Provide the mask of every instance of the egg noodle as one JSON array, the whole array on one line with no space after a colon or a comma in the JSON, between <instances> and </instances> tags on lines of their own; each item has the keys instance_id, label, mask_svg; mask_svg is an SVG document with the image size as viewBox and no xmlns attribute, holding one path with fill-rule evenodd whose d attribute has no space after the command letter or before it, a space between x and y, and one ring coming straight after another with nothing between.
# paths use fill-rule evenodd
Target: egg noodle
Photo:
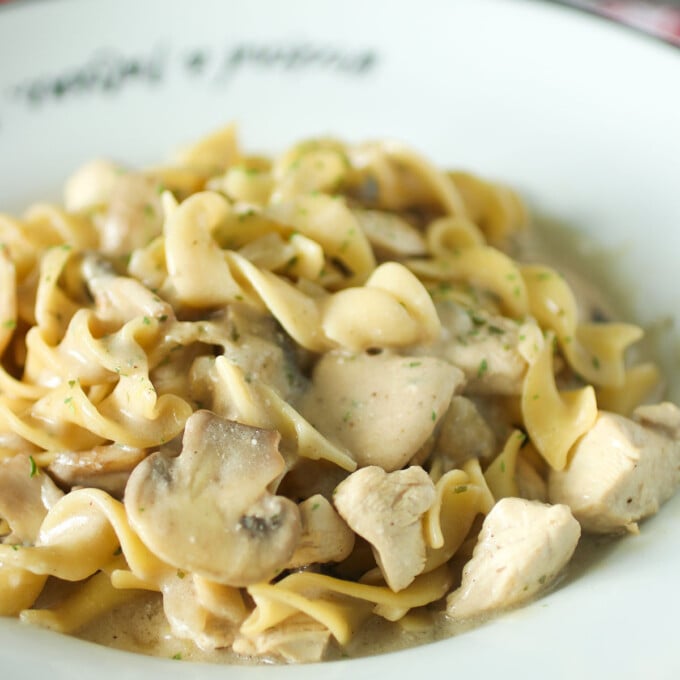
<instances>
[{"instance_id":1,"label":"egg noodle","mask_svg":"<svg viewBox=\"0 0 680 680\"><path fill-rule=\"evenodd\" d=\"M464 172L443 172L400 143L376 142L348 145L330 138L304 141L275 158L244 154L231 125L181 152L174 164L139 171L97 160L78 170L65 185L64 206L36 203L20 218L0 216L0 614L66 633L76 633L108 612L157 591L173 635L207 650L231 647L238 656L309 662L338 652L374 617L405 623L426 610L459 619L517 604L543 590L569 561L582 529L603 532L632 531L673 492L677 474L649 501L626 495L623 511L576 506L581 485L565 490L579 451L609 422L630 433L642 465L650 454L676 460L679 420L672 404L640 407L660 385L657 366L626 357L643 332L636 326L593 318L556 269L512 257L518 236L530 226L527 210L514 190ZM521 558L505 551L512 542L523 546ZM515 538L490 549L504 530Z\"/></svg>"}]
</instances>

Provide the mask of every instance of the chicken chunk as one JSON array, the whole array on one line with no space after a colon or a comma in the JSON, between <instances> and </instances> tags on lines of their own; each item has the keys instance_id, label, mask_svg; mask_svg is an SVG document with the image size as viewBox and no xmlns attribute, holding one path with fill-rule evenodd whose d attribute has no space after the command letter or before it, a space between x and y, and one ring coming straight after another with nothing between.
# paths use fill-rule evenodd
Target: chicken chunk
<instances>
[{"instance_id":1,"label":"chicken chunk","mask_svg":"<svg viewBox=\"0 0 680 680\"><path fill-rule=\"evenodd\" d=\"M377 465L390 472L404 466L427 441L447 409L453 393L462 385L463 377L460 371L440 359L425 356L416 358L399 356L384 352L380 354L349 354L330 352L319 361L315 368L311 386L301 402L301 412L323 435L345 447L360 466Z\"/></svg>"},{"instance_id":2,"label":"chicken chunk","mask_svg":"<svg viewBox=\"0 0 680 680\"><path fill-rule=\"evenodd\" d=\"M486 612L508 608L532 597L551 583L571 558L580 537L580 527L566 505L548 505L535 501L509 497L499 500L485 519L471 559L464 567L461 586L447 597L447 614L456 619L468 618Z\"/></svg>"},{"instance_id":3,"label":"chicken chunk","mask_svg":"<svg viewBox=\"0 0 680 680\"><path fill-rule=\"evenodd\" d=\"M340 562L349 556L354 546L355 539L354 534L341 518L327 499L320 494L316 494L298 505L302 523L302 533L297 547L288 565L291 569L317 563Z\"/></svg>"},{"instance_id":4,"label":"chicken chunk","mask_svg":"<svg viewBox=\"0 0 680 680\"><path fill-rule=\"evenodd\" d=\"M336 488L334 503L339 513L351 528L370 543L377 563L389 587L395 592L406 588L422 570L426 560L426 546L422 528L422 517L435 500L435 487L428 474L421 468L416 466L389 473L376 466L369 466L353 473Z\"/></svg>"},{"instance_id":5,"label":"chicken chunk","mask_svg":"<svg viewBox=\"0 0 680 680\"><path fill-rule=\"evenodd\" d=\"M450 302L441 302L436 306L442 325L442 335L434 350L435 355L443 357L463 372L467 381L465 389L466 394L494 394L515 395L520 394L531 354L535 351L534 345L540 343L541 333L535 321L530 319L521 323L499 315L492 315L480 310L471 310Z\"/></svg>"},{"instance_id":6,"label":"chicken chunk","mask_svg":"<svg viewBox=\"0 0 680 680\"><path fill-rule=\"evenodd\" d=\"M672 495L680 481L680 442L663 429L640 423L613 413L600 412L594 425L577 443L572 450L568 466L563 471L550 471L548 490L551 502L568 504L585 531L595 533L610 533L636 529L636 522L657 512L659 506Z\"/></svg>"}]
</instances>

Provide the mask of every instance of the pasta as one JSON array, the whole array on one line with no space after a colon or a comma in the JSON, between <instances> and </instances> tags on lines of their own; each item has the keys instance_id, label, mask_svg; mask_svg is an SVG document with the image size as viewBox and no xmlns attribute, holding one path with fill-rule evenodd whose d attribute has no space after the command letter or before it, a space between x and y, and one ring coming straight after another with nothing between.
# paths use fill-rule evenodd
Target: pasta
<instances>
[{"instance_id":1,"label":"pasta","mask_svg":"<svg viewBox=\"0 0 680 680\"><path fill-rule=\"evenodd\" d=\"M382 620L395 636L420 622L472 619L519 604L542 590L566 566L583 531L631 532L674 491L680 466L680 410L670 403L649 404L658 393L661 373L652 361L635 362L628 350L643 334L635 325L584 318L583 303L556 269L523 260L521 242L529 227L528 210L513 189L466 172L442 172L409 148L391 141L349 145L333 139L304 140L276 158L245 154L233 126L228 126L182 151L173 164L138 171L100 160L80 168L66 183L63 207L37 203L19 218L0 215L0 614L66 633L103 640L118 611L138 612L152 601L187 658L215 658L216 650L230 649L229 660L266 659L300 663L352 653L354 642ZM623 449L628 457L614 477L597 468ZM644 481L647 497L634 496Z\"/></svg>"}]
</instances>

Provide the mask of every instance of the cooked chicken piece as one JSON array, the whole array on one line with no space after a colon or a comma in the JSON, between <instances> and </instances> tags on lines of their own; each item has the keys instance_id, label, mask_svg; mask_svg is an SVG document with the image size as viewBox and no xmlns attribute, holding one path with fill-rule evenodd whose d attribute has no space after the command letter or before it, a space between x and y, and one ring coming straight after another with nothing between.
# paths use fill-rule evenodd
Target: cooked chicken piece
<instances>
[{"instance_id":1,"label":"cooked chicken piece","mask_svg":"<svg viewBox=\"0 0 680 680\"><path fill-rule=\"evenodd\" d=\"M497 502L484 521L472 557L463 570L461 586L447 597L447 614L456 619L470 618L485 612L507 608L530 598L550 584L571 558L580 537L580 527L566 505L552 506L517 498L504 498Z\"/></svg>"},{"instance_id":2,"label":"cooked chicken piece","mask_svg":"<svg viewBox=\"0 0 680 680\"><path fill-rule=\"evenodd\" d=\"M97 224L100 234L100 249L108 255L123 255L146 245L162 232L163 214L160 197L159 183L156 179L135 173L126 173L118 176L110 191L110 197L107 210Z\"/></svg>"},{"instance_id":3,"label":"cooked chicken piece","mask_svg":"<svg viewBox=\"0 0 680 680\"><path fill-rule=\"evenodd\" d=\"M102 159L98 159L89 162L78 169L68 180L64 189L64 202L66 209L70 212L100 208L108 204L117 181L121 175L126 172L124 168L110 161Z\"/></svg>"},{"instance_id":4,"label":"cooked chicken piece","mask_svg":"<svg viewBox=\"0 0 680 680\"><path fill-rule=\"evenodd\" d=\"M423 569L426 559L426 546L422 526L422 517L435 500L435 487L427 473L421 468L416 466L388 473L376 466L369 466L354 472L335 489L334 503L339 513L352 529L370 543L377 563L389 587L395 592L406 588Z\"/></svg>"},{"instance_id":5,"label":"cooked chicken piece","mask_svg":"<svg viewBox=\"0 0 680 680\"><path fill-rule=\"evenodd\" d=\"M479 412L474 403L470 399L456 394L452 399L448 409L442 420L440 434L435 448L446 462L446 470L457 468L465 461L472 458L489 459L497 452L497 442L493 431Z\"/></svg>"},{"instance_id":6,"label":"cooked chicken piece","mask_svg":"<svg viewBox=\"0 0 680 680\"><path fill-rule=\"evenodd\" d=\"M427 348L428 353L445 358L464 373L467 380L465 394L493 394L516 395L521 393L523 381L528 365L528 359L534 350L534 344L540 347L541 331L532 319L521 323L499 315L493 315L477 310L470 310L449 301L437 303L437 309L442 325L442 336L433 348Z\"/></svg>"},{"instance_id":7,"label":"cooked chicken piece","mask_svg":"<svg viewBox=\"0 0 680 680\"><path fill-rule=\"evenodd\" d=\"M661 504L671 496L680 482L680 441L669 436L667 429L648 426L651 413L646 406L640 413L648 415L642 424L614 413L600 412L594 425L573 447L567 467L561 471L551 471L548 484L550 502L568 504L585 531L596 533L610 533L636 529L636 522L657 512Z\"/></svg>"},{"instance_id":8,"label":"cooked chicken piece","mask_svg":"<svg viewBox=\"0 0 680 680\"><path fill-rule=\"evenodd\" d=\"M297 547L287 567L294 568L317 563L340 562L349 556L354 546L354 533L337 513L330 502L323 495L317 494L299 504L302 526L302 534Z\"/></svg>"},{"instance_id":9,"label":"cooked chicken piece","mask_svg":"<svg viewBox=\"0 0 680 680\"><path fill-rule=\"evenodd\" d=\"M235 653L247 656L273 657L291 663L308 663L323 660L331 635L329 629L316 621L303 614L299 614L286 619L279 624L251 637L247 637L243 635L237 636L232 647Z\"/></svg>"},{"instance_id":10,"label":"cooked chicken piece","mask_svg":"<svg viewBox=\"0 0 680 680\"><path fill-rule=\"evenodd\" d=\"M33 543L37 538L40 527L48 511L63 496L63 492L59 490L49 476L39 469L28 455L21 454L0 460L0 518L4 519L12 531L10 542L17 543Z\"/></svg>"},{"instance_id":11,"label":"cooked chicken piece","mask_svg":"<svg viewBox=\"0 0 680 680\"><path fill-rule=\"evenodd\" d=\"M269 493L268 486L284 472L285 462L278 450L280 436L277 432L250 427L223 419L207 411L196 411L186 422L181 455L171 458L158 451L139 464L130 477L125 494L125 505L132 527L153 552L172 565L222 584L241 586L271 579L289 562L300 537L301 523L297 506L289 499Z\"/></svg>"},{"instance_id":12,"label":"cooked chicken piece","mask_svg":"<svg viewBox=\"0 0 680 680\"><path fill-rule=\"evenodd\" d=\"M346 448L360 466L377 465L389 472L404 466L426 442L448 407L453 394L463 381L461 372L442 360L429 357L403 357L384 352L376 355L330 352L320 360L314 370L311 387L301 401L301 411L304 417L328 438Z\"/></svg>"},{"instance_id":13,"label":"cooked chicken piece","mask_svg":"<svg viewBox=\"0 0 680 680\"><path fill-rule=\"evenodd\" d=\"M673 403L669 402L660 402L662 403L644 405L637 407L633 413L633 419L644 426L661 431L665 435L674 439L680 439L680 408Z\"/></svg>"},{"instance_id":14,"label":"cooked chicken piece","mask_svg":"<svg viewBox=\"0 0 680 680\"><path fill-rule=\"evenodd\" d=\"M163 599L163 610L173 633L176 637L193 640L200 649L208 650L228 646L233 642L241 622L245 616L245 608L240 612L231 613L227 616L217 614L207 607L198 595L194 576L180 571L177 576L167 581L162 585Z\"/></svg>"},{"instance_id":15,"label":"cooked chicken piece","mask_svg":"<svg viewBox=\"0 0 680 680\"><path fill-rule=\"evenodd\" d=\"M122 498L126 483L130 474L137 464L143 460L146 454L145 449L131 448L116 444L95 447L86 451L63 451L57 453L47 469L54 479L60 484L67 487L84 486L102 489L117 498Z\"/></svg>"}]
</instances>

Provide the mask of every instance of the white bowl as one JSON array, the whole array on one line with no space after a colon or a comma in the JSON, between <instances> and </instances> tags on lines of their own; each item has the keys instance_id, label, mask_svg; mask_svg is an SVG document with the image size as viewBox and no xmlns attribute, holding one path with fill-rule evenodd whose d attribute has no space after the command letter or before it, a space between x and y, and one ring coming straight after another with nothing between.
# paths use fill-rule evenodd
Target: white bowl
<instances>
[{"instance_id":1,"label":"white bowl","mask_svg":"<svg viewBox=\"0 0 680 680\"><path fill-rule=\"evenodd\" d=\"M58 198L62 181L81 161L106 155L134 164L150 164L164 157L169 150L233 119L239 123L246 148L276 151L305 136L329 133L351 140L396 136L444 165L466 168L510 183L522 192L550 234L557 222L579 237L571 253L596 280L617 287L627 312L644 325L670 324L659 350L672 397L679 399L677 343L671 323L680 317L678 258L680 251L680 54L670 47L608 23L554 5L520 0L364 2L274 1L162 0L66 1L10 5L0 11L0 207L16 213L38 198ZM0 619L0 667L5 678L166 678L270 678L411 677L415 674L518 678L677 678L680 666L676 632L680 607L680 497L642 525L642 533L612 543L543 599L452 639L388 655L300 667L222 667L149 658L118 652Z\"/></svg>"}]
</instances>

